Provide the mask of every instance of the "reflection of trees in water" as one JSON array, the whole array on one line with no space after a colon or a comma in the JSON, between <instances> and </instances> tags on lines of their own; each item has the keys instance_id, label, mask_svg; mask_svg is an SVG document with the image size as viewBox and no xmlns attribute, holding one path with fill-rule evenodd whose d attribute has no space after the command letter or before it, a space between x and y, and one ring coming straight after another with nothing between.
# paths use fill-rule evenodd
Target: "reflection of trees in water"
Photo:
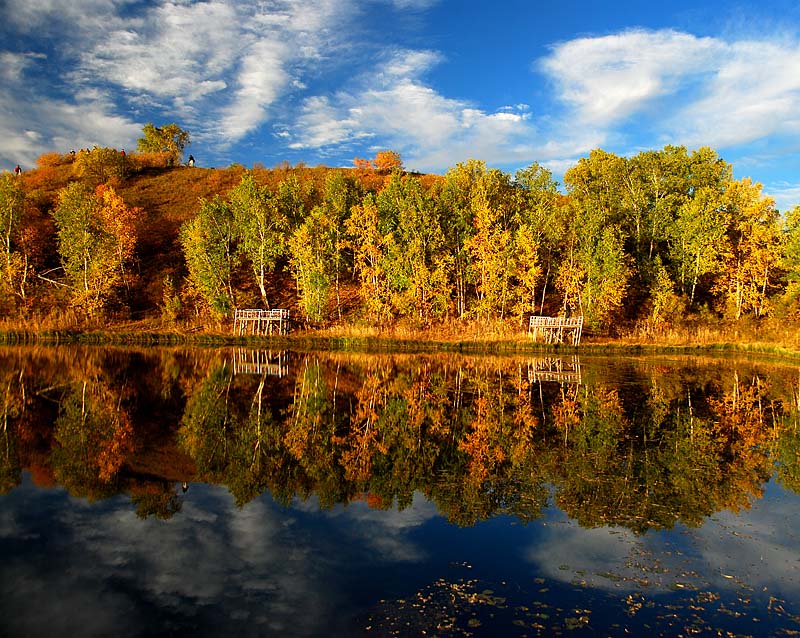
<instances>
[{"instance_id":1,"label":"reflection of trees in water","mask_svg":"<svg viewBox=\"0 0 800 638\"><path fill-rule=\"evenodd\" d=\"M6 398L0 444L3 480L10 486L19 482L20 453L34 437L23 437L33 409L54 402L58 405L48 462L59 482L74 494L96 497L127 490L141 515L166 518L181 510L176 480L194 479L225 484L240 505L268 490L282 503L315 494L324 508L365 497L372 507L409 506L416 491L432 499L451 521L465 525L502 513L527 521L540 516L552 490L557 504L584 526L619 524L640 531L683 523L696 526L716 510L747 507L774 470L789 489L800 488L798 425L800 382L742 365L683 366L676 363L624 363L624 384L584 363L579 374L552 381L530 373L532 363L524 359L441 356L313 354L293 357L291 376L235 375L225 356L213 353L168 351L149 358L140 353L74 357L73 365L40 365L46 376L19 372L30 363L7 367L0 380ZM142 451L159 431L187 456L183 471L162 471L165 479L136 473ZM154 413L168 425L145 424L144 415Z\"/></svg>"},{"instance_id":2,"label":"reflection of trees in water","mask_svg":"<svg viewBox=\"0 0 800 638\"><path fill-rule=\"evenodd\" d=\"M116 480L127 455L132 451L132 440L133 428L129 417L120 404L119 394L97 378L91 378L72 386L60 404L60 413L54 428L55 446L52 453L52 463L57 480L75 495L99 498L118 492Z\"/></svg>"},{"instance_id":3,"label":"reflection of trees in water","mask_svg":"<svg viewBox=\"0 0 800 638\"><path fill-rule=\"evenodd\" d=\"M24 371L14 367L10 367L0 370L0 420L0 494L6 493L21 481L21 471L17 446L17 439L14 435L14 430L20 431L23 426L22 422L26 404L26 393Z\"/></svg>"}]
</instances>

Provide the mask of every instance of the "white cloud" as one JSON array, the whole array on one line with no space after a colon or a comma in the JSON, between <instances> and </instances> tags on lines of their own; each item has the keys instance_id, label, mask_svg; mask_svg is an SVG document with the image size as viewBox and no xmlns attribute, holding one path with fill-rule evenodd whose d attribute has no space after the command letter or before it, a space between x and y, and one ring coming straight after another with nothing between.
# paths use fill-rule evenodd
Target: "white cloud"
<instances>
[{"instance_id":1,"label":"white cloud","mask_svg":"<svg viewBox=\"0 0 800 638\"><path fill-rule=\"evenodd\" d=\"M125 21L118 29L106 31L104 37L82 55L79 72L85 82L98 77L130 91L139 91L158 96L166 96L190 104L211 93L225 88L224 74L236 59L236 52L239 45L239 19L234 8L218 1L188 5L166 4L155 8L142 16Z\"/></svg>"},{"instance_id":2,"label":"white cloud","mask_svg":"<svg viewBox=\"0 0 800 638\"><path fill-rule=\"evenodd\" d=\"M779 133L800 134L800 42L775 42L762 40L737 42L726 46L719 56L713 76L709 78L706 89L695 102L689 101L669 123L670 128L690 145L706 144L721 148L747 143Z\"/></svg>"},{"instance_id":3,"label":"white cloud","mask_svg":"<svg viewBox=\"0 0 800 638\"><path fill-rule=\"evenodd\" d=\"M538 66L551 80L558 100L569 109L558 124L565 129L580 126L604 129L608 138L638 128L637 134L648 140L646 147L675 142L692 147L707 145L722 149L783 133L796 134L800 130L800 42L792 38L727 41L720 38L700 37L672 30L650 31L633 30L607 36L580 38L558 44ZM632 146L641 140L629 140Z\"/></svg>"},{"instance_id":4,"label":"white cloud","mask_svg":"<svg viewBox=\"0 0 800 638\"><path fill-rule=\"evenodd\" d=\"M572 107L581 121L595 125L607 124L625 119L654 99L675 92L680 86L680 81L689 73L696 73L713 67L712 61L721 48L721 44L710 38L698 38L692 35L669 30L658 32L633 31L600 37L575 39L555 46L551 55L541 61L540 67L551 79L558 91L560 99Z\"/></svg>"},{"instance_id":5,"label":"white cloud","mask_svg":"<svg viewBox=\"0 0 800 638\"><path fill-rule=\"evenodd\" d=\"M255 43L242 61L237 80L237 86L234 99L230 105L223 110L223 117L221 125L221 133L229 136L234 139L240 139L266 119L267 108L273 104L289 82L289 75L281 65L283 60L289 57L289 48L285 43L265 41Z\"/></svg>"},{"instance_id":6,"label":"white cloud","mask_svg":"<svg viewBox=\"0 0 800 638\"><path fill-rule=\"evenodd\" d=\"M30 161L44 150L60 150L41 146L57 138L71 148L94 138L99 144L120 146L131 143L141 132L141 108L153 109L192 131L194 140L205 139L223 147L240 140L268 120L277 101L303 89L307 76L317 73L319 64L336 56L348 38L347 23L357 11L352 0L327 0L310 4L301 0L275 0L240 2L232 0L211 0L204 2L163 1L146 5L130 0L87 0L65 3L48 0L35 0L6 11L7 27L19 46L43 47L26 53L0 50L3 78L7 83L0 97L7 115L0 117L0 131L6 134L0 145L0 162ZM24 144L23 130L39 130L42 144L33 149ZM70 126L69 110L84 112L83 124ZM87 103L87 89L102 96L94 106ZM44 56L47 40L58 40L59 46ZM86 118L99 116L94 127ZM43 116L52 109L53 120ZM30 113L30 104L41 105Z\"/></svg>"},{"instance_id":7,"label":"white cloud","mask_svg":"<svg viewBox=\"0 0 800 638\"><path fill-rule=\"evenodd\" d=\"M386 62L378 65L379 71L359 78L350 90L342 90L331 96L314 96L306 99L299 117L293 127L293 148L308 148L346 144L350 141L375 137L385 145L401 152L408 166L418 170L440 170L469 157L479 157L487 161L507 161L530 156L532 131L527 107L503 107L492 113L488 113L465 101L445 97L423 82L420 77L443 58L438 54L430 51L398 50L393 53Z\"/></svg>"},{"instance_id":8,"label":"white cloud","mask_svg":"<svg viewBox=\"0 0 800 638\"><path fill-rule=\"evenodd\" d=\"M764 192L774 198L777 208L783 212L787 212L791 210L796 206L800 206L800 183L777 182L770 185L765 186Z\"/></svg>"},{"instance_id":9,"label":"white cloud","mask_svg":"<svg viewBox=\"0 0 800 638\"><path fill-rule=\"evenodd\" d=\"M124 116L115 114L115 106L107 95L94 91L83 92L70 101L31 96L20 83L13 83L14 90L0 93L0 163L13 165L18 163L27 168L33 166L37 157L43 153L55 151L65 153L72 149L97 145L116 147L123 147L141 133L141 125Z\"/></svg>"},{"instance_id":10,"label":"white cloud","mask_svg":"<svg viewBox=\"0 0 800 638\"><path fill-rule=\"evenodd\" d=\"M390 0L395 7L401 10L425 10L436 4L438 4L439 0Z\"/></svg>"},{"instance_id":11,"label":"white cloud","mask_svg":"<svg viewBox=\"0 0 800 638\"><path fill-rule=\"evenodd\" d=\"M351 502L346 508L338 506L329 515L335 517L345 517L350 533L358 539L357 544L368 547L384 561L405 562L421 562L427 559L426 551L409 537L414 530L439 516L436 505L419 493L415 493L412 504L401 511L394 507L389 511L372 509L363 502Z\"/></svg>"}]
</instances>

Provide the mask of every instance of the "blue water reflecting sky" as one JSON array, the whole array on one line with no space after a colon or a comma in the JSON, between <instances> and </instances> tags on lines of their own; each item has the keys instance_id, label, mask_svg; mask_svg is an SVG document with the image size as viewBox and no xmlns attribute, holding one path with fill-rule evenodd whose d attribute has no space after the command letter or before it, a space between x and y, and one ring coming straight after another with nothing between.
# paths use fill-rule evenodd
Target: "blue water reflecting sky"
<instances>
[{"instance_id":1,"label":"blue water reflecting sky","mask_svg":"<svg viewBox=\"0 0 800 638\"><path fill-rule=\"evenodd\" d=\"M800 599L799 497L769 482L763 497L742 513L719 512L698 529L684 528L638 534L620 528L582 528L554 507L547 508L545 518L526 525L503 515L464 529L447 523L420 494L405 511L371 509L363 500L321 511L314 498L283 508L266 493L239 509L224 487L190 484L180 512L169 520L140 519L126 496L91 503L70 497L61 489L40 489L26 475L22 484L0 499L0 556L2 636L290 635L299 636L387 635L404 625L401 635L420 635L438 622L441 635L553 635L623 635L650 627L650 635L680 635L689 625L700 629L701 635L715 627L739 635L778 635L785 630L800 630L795 602ZM441 604L449 599L451 618L459 617L460 626L446 628Z\"/></svg>"}]
</instances>

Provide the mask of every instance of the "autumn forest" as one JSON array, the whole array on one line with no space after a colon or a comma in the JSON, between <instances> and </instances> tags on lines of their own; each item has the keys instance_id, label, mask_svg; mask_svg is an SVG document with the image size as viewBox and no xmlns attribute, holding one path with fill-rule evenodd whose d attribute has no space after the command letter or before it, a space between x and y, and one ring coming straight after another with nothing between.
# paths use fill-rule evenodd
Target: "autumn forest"
<instances>
[{"instance_id":1,"label":"autumn forest","mask_svg":"<svg viewBox=\"0 0 800 638\"><path fill-rule=\"evenodd\" d=\"M601 333L626 328L650 335L689 318L733 322L774 317L794 320L800 311L800 207L781 213L757 182L733 179L733 168L709 148L666 147L624 158L598 149L565 171L563 191L546 168L536 163L511 175L475 159L457 164L441 176L404 172L401 157L390 151L378 153L374 160L356 159L353 168L334 169L304 166L203 168L185 166L183 150L189 136L181 130L148 126L135 154L102 147L40 157L36 169L0 177L1 270L0 311L8 328L75 328L139 321L163 328L219 329L228 324L234 308L292 308L293 318L310 329L336 325L368 326L380 330L403 324L419 329L476 323L520 331L531 314L584 315L588 326Z\"/></svg>"}]
</instances>

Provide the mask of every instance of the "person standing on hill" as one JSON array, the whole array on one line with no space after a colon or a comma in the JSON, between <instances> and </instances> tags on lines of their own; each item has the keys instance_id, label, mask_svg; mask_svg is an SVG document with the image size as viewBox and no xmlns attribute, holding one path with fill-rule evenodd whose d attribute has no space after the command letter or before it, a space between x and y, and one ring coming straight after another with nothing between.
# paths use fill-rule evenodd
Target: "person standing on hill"
<instances>
[{"instance_id":1,"label":"person standing on hill","mask_svg":"<svg viewBox=\"0 0 800 638\"><path fill-rule=\"evenodd\" d=\"M193 167L195 163L195 159L194 159L193 155L190 154L188 158L188 165L189 167Z\"/></svg>"},{"instance_id":2,"label":"person standing on hill","mask_svg":"<svg viewBox=\"0 0 800 638\"><path fill-rule=\"evenodd\" d=\"M22 170L20 166L21 165L16 165L14 172L15 176L19 176L21 174Z\"/></svg>"}]
</instances>

